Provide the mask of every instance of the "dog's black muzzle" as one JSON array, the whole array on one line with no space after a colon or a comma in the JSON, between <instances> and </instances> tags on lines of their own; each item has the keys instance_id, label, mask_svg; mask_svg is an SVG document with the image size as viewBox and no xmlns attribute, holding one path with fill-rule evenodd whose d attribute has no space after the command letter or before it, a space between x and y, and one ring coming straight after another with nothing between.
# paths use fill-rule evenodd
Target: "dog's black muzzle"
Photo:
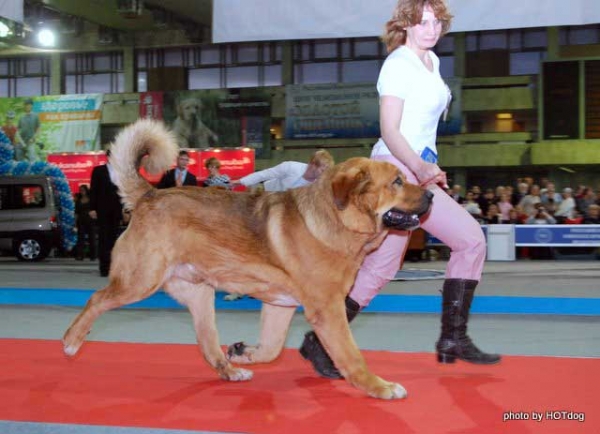
<instances>
[{"instance_id":1,"label":"dog's black muzzle","mask_svg":"<svg viewBox=\"0 0 600 434\"><path fill-rule=\"evenodd\" d=\"M385 213L382 218L383 224L390 229L403 230L413 230L419 227L420 223L419 218L428 212L430 209L433 197L434 196L432 192L427 190L423 195L419 209L414 212L406 212L396 208L392 208Z\"/></svg>"}]
</instances>

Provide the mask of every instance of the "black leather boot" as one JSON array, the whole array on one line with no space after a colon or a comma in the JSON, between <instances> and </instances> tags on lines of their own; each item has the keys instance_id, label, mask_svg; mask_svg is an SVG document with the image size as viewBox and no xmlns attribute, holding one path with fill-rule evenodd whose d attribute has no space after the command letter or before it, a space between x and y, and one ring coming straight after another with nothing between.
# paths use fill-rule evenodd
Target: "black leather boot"
<instances>
[{"instance_id":1,"label":"black leather boot","mask_svg":"<svg viewBox=\"0 0 600 434\"><path fill-rule=\"evenodd\" d=\"M335 366L333 362L322 345L314 331L310 331L305 334L304 340L299 350L301 355L307 360L311 362L316 372L322 377L333 379L339 379L343 378L340 372ZM348 319L349 324L361 310L359 304L348 296L345 298L347 320Z\"/></svg>"},{"instance_id":2,"label":"black leather boot","mask_svg":"<svg viewBox=\"0 0 600 434\"><path fill-rule=\"evenodd\" d=\"M461 279L446 279L443 286L442 303L441 335L436 345L438 363L454 363L457 358L473 364L497 364L501 359L501 355L484 353L477 348L466 334L470 308L478 281Z\"/></svg>"}]
</instances>

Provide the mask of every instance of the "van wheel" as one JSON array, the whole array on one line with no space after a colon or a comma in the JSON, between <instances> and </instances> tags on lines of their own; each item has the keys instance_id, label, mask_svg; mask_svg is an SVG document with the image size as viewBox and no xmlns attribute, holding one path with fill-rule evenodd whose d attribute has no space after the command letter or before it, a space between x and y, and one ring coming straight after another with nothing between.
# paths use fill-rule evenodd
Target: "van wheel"
<instances>
[{"instance_id":1,"label":"van wheel","mask_svg":"<svg viewBox=\"0 0 600 434\"><path fill-rule=\"evenodd\" d=\"M31 262L40 261L46 258L49 252L49 247L45 241L39 235L24 235L17 239L14 248L14 253L18 260Z\"/></svg>"}]
</instances>

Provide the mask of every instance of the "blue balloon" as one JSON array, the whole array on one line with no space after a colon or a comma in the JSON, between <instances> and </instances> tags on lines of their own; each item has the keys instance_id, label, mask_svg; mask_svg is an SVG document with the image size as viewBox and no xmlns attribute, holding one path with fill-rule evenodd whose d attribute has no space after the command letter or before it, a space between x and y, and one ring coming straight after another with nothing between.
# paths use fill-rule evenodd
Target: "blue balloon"
<instances>
[{"instance_id":1,"label":"blue balloon","mask_svg":"<svg viewBox=\"0 0 600 434\"><path fill-rule=\"evenodd\" d=\"M56 203L60 206L58 217L61 232L62 244L65 250L69 251L77 244L77 233L75 229L74 200L67 180L62 170L55 165L40 161L32 163L24 161L17 162L13 160L14 156L14 149L8 137L0 130L0 175L11 175L15 176L28 175L44 175L49 177L52 184Z\"/></svg>"}]
</instances>

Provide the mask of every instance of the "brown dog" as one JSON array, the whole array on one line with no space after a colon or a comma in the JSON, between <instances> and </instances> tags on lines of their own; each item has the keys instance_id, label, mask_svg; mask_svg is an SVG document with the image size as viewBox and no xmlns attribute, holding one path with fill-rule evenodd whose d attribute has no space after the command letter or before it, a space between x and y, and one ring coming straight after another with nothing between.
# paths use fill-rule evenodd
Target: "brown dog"
<instances>
[{"instance_id":1,"label":"brown dog","mask_svg":"<svg viewBox=\"0 0 600 434\"><path fill-rule=\"evenodd\" d=\"M205 358L224 380L235 381L249 380L253 372L232 366L230 361L241 363L262 363L274 360L281 352L290 323L297 306L303 304L306 317L344 377L353 385L374 397L388 399L406 397L406 391L401 385L385 381L369 371L354 341L346 318L344 301L365 255L379 245L388 232L388 226L401 229L414 228L419 216L429 210L432 194L417 186L405 183L400 171L392 164L355 157L328 170L312 185L287 191L258 194L242 193L210 188L184 187L156 190L137 173L141 162L151 172L165 168L175 159L177 148L174 138L161 124L143 119L121 132L112 148L111 162L117 174L117 184L125 206L133 211L129 226L114 247L108 287L95 292L64 335L64 352L72 356L79 350L95 319L105 311L147 298L162 286L167 293L188 307L192 315L198 341ZM245 346L242 355L230 350L229 361L221 350L215 325L214 291L217 287L263 300L260 345Z\"/></svg>"}]
</instances>

